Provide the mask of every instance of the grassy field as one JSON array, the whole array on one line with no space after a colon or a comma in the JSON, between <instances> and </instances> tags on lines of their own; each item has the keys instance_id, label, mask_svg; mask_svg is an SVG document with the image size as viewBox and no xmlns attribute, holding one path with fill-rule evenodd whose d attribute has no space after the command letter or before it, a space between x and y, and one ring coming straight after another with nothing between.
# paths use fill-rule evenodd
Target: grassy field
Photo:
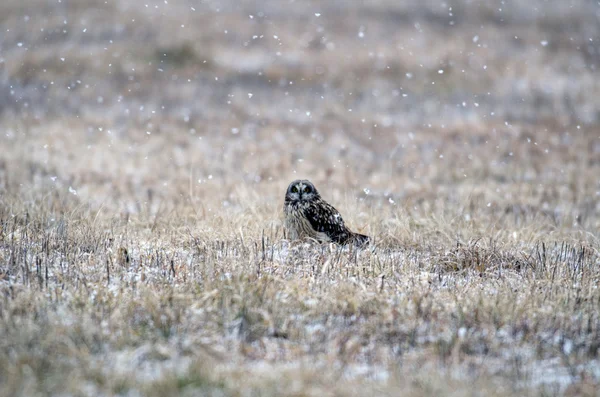
<instances>
[{"instance_id":1,"label":"grassy field","mask_svg":"<svg viewBox=\"0 0 600 397\"><path fill-rule=\"evenodd\" d=\"M199 395L222 396L413 396L600 395L600 4L595 1L426 1L150 0L3 0L0 4L0 396L132 396ZM286 241L282 218L283 194L290 181L309 178L354 230L372 236L372 248L362 251Z\"/></svg>"}]
</instances>

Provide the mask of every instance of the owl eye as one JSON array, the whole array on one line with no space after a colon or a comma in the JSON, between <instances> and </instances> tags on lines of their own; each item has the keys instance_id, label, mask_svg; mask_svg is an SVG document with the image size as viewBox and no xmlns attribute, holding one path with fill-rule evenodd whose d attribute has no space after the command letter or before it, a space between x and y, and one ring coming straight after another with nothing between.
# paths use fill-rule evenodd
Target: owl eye
<instances>
[{"instance_id":1,"label":"owl eye","mask_svg":"<svg viewBox=\"0 0 600 397\"><path fill-rule=\"evenodd\" d=\"M310 193L311 190L310 187L306 186L304 189L304 193Z\"/></svg>"},{"instance_id":2,"label":"owl eye","mask_svg":"<svg viewBox=\"0 0 600 397\"><path fill-rule=\"evenodd\" d=\"M298 192L298 188L295 186L294 185L291 189L292 194L293 193L297 193Z\"/></svg>"}]
</instances>

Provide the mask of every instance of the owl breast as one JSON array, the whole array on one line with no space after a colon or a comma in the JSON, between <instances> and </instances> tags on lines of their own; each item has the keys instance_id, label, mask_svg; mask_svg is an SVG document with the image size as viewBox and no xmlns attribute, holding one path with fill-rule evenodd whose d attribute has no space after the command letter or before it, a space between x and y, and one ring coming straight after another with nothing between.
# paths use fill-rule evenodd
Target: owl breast
<instances>
[{"instance_id":1,"label":"owl breast","mask_svg":"<svg viewBox=\"0 0 600 397\"><path fill-rule=\"evenodd\" d=\"M288 231L290 240L294 240L308 238L312 238L324 242L331 241L330 237L322 231L315 230L306 216L305 212L312 204L308 202L290 202L284 204L285 226Z\"/></svg>"}]
</instances>

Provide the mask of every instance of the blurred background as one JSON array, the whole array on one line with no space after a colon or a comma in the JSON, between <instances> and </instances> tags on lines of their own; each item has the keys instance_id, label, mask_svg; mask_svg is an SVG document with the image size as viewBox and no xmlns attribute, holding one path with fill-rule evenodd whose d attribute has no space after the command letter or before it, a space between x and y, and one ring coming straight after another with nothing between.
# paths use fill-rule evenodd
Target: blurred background
<instances>
[{"instance_id":1,"label":"blurred background","mask_svg":"<svg viewBox=\"0 0 600 397\"><path fill-rule=\"evenodd\" d=\"M278 211L288 182L299 177L312 179L325 197L346 207L357 200L381 207L434 208L471 201L500 211L545 211L554 224L584 222L597 207L600 169L600 6L596 0L415 1L165 0L3 0L0 6L0 189L16 198L37 200L38 192L65 195L92 208L130 214L167 208L240 211L251 205L271 213Z\"/></svg>"}]
</instances>

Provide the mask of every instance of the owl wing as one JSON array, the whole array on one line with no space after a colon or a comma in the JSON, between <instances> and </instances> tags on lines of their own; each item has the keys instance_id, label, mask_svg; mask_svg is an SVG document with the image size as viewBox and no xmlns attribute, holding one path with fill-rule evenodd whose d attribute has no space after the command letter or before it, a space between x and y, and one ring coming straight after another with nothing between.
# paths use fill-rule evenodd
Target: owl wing
<instances>
[{"instance_id":1,"label":"owl wing","mask_svg":"<svg viewBox=\"0 0 600 397\"><path fill-rule=\"evenodd\" d=\"M344 245L350 236L350 233L346 227L340 213L331 205L323 201L322 201L317 205L313 205L307 206L304 210L304 215L314 230L318 233L323 233L329 237L334 242Z\"/></svg>"}]
</instances>

